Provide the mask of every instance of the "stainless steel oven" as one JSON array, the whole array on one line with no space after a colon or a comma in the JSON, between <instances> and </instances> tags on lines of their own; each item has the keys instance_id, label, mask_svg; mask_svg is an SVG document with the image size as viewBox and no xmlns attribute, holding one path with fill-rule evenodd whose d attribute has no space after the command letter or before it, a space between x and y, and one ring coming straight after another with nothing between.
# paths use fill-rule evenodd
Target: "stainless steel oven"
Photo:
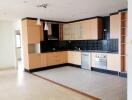
<instances>
[{"instance_id":1,"label":"stainless steel oven","mask_svg":"<svg viewBox=\"0 0 132 100\"><path fill-rule=\"evenodd\" d=\"M103 69L107 69L107 54L103 53L98 53L100 54L97 53L95 57L95 67Z\"/></svg>"}]
</instances>

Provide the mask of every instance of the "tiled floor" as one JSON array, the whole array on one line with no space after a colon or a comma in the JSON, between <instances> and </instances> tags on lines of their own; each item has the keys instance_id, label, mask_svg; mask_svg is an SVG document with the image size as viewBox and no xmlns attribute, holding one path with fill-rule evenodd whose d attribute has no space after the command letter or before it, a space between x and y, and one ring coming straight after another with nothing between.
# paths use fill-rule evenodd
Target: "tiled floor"
<instances>
[{"instance_id":1,"label":"tiled floor","mask_svg":"<svg viewBox=\"0 0 132 100\"><path fill-rule=\"evenodd\" d=\"M17 71L13 69L14 70L10 69L12 70L4 70L0 71L0 100L95 100L91 98L83 95L81 95L78 93L62 87L47 81L32 75L28 73L22 72L21 70Z\"/></svg>"},{"instance_id":2,"label":"tiled floor","mask_svg":"<svg viewBox=\"0 0 132 100\"><path fill-rule=\"evenodd\" d=\"M112 75L100 73L99 72L95 72L87 70L85 70L78 68L71 67L67 66L68 67L64 67L52 69L38 72L33 73L38 75L49 79L62 84L73 88L74 89L79 90L85 93L87 93L93 96L100 98L104 100L127 100L127 78L124 78Z\"/></svg>"}]
</instances>

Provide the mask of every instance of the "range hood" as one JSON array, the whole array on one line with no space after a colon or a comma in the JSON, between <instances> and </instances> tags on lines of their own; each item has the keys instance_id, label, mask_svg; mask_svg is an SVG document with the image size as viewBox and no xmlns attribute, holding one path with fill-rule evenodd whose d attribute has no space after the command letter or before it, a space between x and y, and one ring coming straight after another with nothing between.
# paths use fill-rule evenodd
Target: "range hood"
<instances>
[{"instance_id":1,"label":"range hood","mask_svg":"<svg viewBox=\"0 0 132 100\"><path fill-rule=\"evenodd\" d=\"M50 23L45 22L45 25L44 30L47 35L47 39L48 38L47 40L57 40L59 39L59 28L58 24L51 23L49 22Z\"/></svg>"}]
</instances>

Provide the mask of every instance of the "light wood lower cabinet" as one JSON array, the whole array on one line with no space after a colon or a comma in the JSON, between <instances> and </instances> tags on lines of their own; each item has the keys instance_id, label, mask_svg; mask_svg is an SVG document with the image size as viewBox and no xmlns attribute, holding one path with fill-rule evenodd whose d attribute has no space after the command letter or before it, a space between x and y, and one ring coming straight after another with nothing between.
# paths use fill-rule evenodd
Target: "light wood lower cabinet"
<instances>
[{"instance_id":1,"label":"light wood lower cabinet","mask_svg":"<svg viewBox=\"0 0 132 100\"><path fill-rule=\"evenodd\" d=\"M91 62L92 67L96 67L96 53L92 53Z\"/></svg>"},{"instance_id":2,"label":"light wood lower cabinet","mask_svg":"<svg viewBox=\"0 0 132 100\"><path fill-rule=\"evenodd\" d=\"M41 65L42 67L46 67L47 65L47 53L42 53L41 56Z\"/></svg>"},{"instance_id":3,"label":"light wood lower cabinet","mask_svg":"<svg viewBox=\"0 0 132 100\"><path fill-rule=\"evenodd\" d=\"M61 64L67 63L67 52L65 51L61 51L63 52L53 52L47 53L47 66L49 66Z\"/></svg>"},{"instance_id":4,"label":"light wood lower cabinet","mask_svg":"<svg viewBox=\"0 0 132 100\"><path fill-rule=\"evenodd\" d=\"M120 71L120 67L121 69L120 64L120 58L119 54L107 54L107 69L110 70L116 71Z\"/></svg>"},{"instance_id":5,"label":"light wood lower cabinet","mask_svg":"<svg viewBox=\"0 0 132 100\"><path fill-rule=\"evenodd\" d=\"M35 54L37 53L33 54L29 54L29 68L27 69L33 69L42 67L41 66L41 54Z\"/></svg>"},{"instance_id":6,"label":"light wood lower cabinet","mask_svg":"<svg viewBox=\"0 0 132 100\"><path fill-rule=\"evenodd\" d=\"M79 52L75 51L68 51L68 63L79 65L81 65L81 52L77 51Z\"/></svg>"}]
</instances>

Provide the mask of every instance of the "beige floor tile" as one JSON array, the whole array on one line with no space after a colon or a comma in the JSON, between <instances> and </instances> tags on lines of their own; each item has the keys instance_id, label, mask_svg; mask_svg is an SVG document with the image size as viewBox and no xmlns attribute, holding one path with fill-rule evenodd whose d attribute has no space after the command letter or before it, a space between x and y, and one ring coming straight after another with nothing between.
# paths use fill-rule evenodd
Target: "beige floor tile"
<instances>
[{"instance_id":1,"label":"beige floor tile","mask_svg":"<svg viewBox=\"0 0 132 100\"><path fill-rule=\"evenodd\" d=\"M88 97L72 91L70 90L57 85L41 79L30 74L21 72L18 73L16 70L9 70L5 71L0 71L0 100L94 100Z\"/></svg>"}]
</instances>

